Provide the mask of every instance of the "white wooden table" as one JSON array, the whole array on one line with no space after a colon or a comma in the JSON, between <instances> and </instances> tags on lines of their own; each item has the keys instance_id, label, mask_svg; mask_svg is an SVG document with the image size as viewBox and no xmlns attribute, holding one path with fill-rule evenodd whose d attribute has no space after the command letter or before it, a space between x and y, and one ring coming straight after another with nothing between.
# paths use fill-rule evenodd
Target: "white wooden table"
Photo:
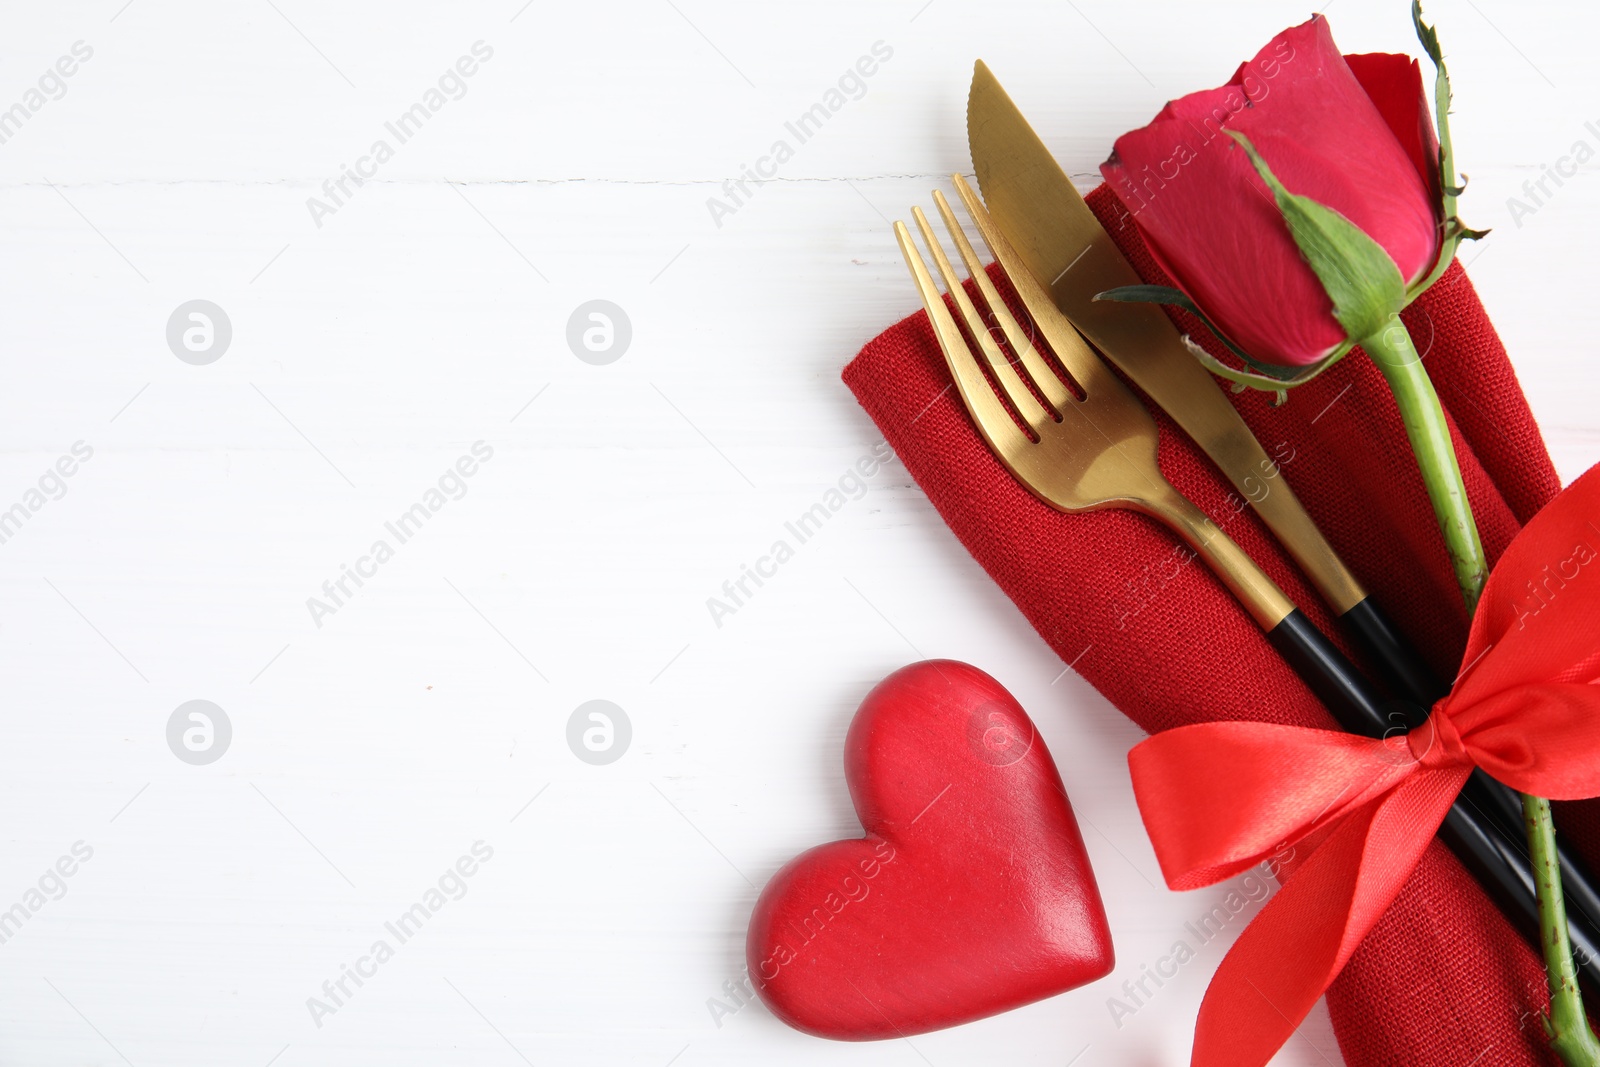
<instances>
[{"instance_id":1,"label":"white wooden table","mask_svg":"<svg viewBox=\"0 0 1600 1067\"><path fill-rule=\"evenodd\" d=\"M24 1065L605 1064L1183 1064L1198 997L1246 913L1132 1016L1116 1020L1107 1003L1228 891L1166 892L1133 806L1123 756L1139 733L1049 651L958 545L898 463L885 469L720 627L705 605L879 439L837 375L862 342L916 305L888 225L952 170L966 170L963 104L973 58L986 58L1086 186L1115 134L1147 119L1167 97L1217 83L1305 6L1262 2L818 2L777 6L689 0L613 4L90 0L8 7L0 56L0 152L0 512L20 503L0 549L0 678L5 679L0 868L0 924L0 1063ZM725 1012L757 886L802 847L859 832L843 789L839 746L856 701L890 668L931 655L966 659L994 673L1033 711L1069 785L1112 918L1120 964L1110 980L986 1022L888 1045L831 1045L787 1030L758 1005ZM1580 141L1600 149L1590 5L1433 0L1454 68L1467 219L1496 233L1466 253L1567 479L1600 453L1591 256L1600 185L1585 165L1530 215L1506 202ZM1336 0L1329 13L1347 50L1415 50L1402 0ZM594 699L615 702L632 728L619 759L591 765L568 747L568 718ZM168 720L194 699L222 708L232 733L220 759L192 765L169 748ZM567 342L569 317L591 299L623 309L632 338L609 364L581 360ZM785 129L877 46L880 62L804 144ZM222 309L232 335L196 333L170 347L168 318L194 299ZM1339 1060L1320 1010L1278 1058L1285 1065ZM402 943L385 930L444 877L438 908ZM764 180L733 200L723 184L760 165Z\"/></svg>"}]
</instances>

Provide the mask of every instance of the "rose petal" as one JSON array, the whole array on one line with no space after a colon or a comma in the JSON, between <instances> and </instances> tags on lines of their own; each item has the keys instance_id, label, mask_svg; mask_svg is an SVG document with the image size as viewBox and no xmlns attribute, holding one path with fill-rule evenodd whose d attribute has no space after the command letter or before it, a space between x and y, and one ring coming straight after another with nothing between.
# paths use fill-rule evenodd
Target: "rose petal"
<instances>
[{"instance_id":1,"label":"rose petal","mask_svg":"<svg viewBox=\"0 0 1600 1067\"><path fill-rule=\"evenodd\" d=\"M1433 201L1409 156L1337 50L1325 19L1318 16L1277 36L1226 85L1171 101L1151 124L1122 136L1101 172L1129 209L1160 263L1227 336L1257 359L1290 366L1316 362L1345 339L1322 286L1300 255L1268 190L1224 129L1246 133L1286 187L1338 210L1385 248L1407 280L1421 275L1432 263L1438 246Z\"/></svg>"},{"instance_id":2,"label":"rose petal","mask_svg":"<svg viewBox=\"0 0 1600 1067\"><path fill-rule=\"evenodd\" d=\"M1420 64L1409 56L1385 53L1346 54L1346 63L1408 155L1432 195L1435 204L1441 204L1441 182L1438 139L1433 124L1431 101L1424 88Z\"/></svg>"}]
</instances>

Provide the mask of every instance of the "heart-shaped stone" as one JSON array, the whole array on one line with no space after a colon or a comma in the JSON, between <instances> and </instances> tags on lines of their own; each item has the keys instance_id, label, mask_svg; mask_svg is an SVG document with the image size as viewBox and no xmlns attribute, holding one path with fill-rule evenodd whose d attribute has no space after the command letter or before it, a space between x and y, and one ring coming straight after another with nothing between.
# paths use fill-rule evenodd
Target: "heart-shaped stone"
<instances>
[{"instance_id":1,"label":"heart-shaped stone","mask_svg":"<svg viewBox=\"0 0 1600 1067\"><path fill-rule=\"evenodd\" d=\"M994 678L965 663L937 659L909 665L890 675L869 693L852 722L845 745L846 780L866 836L811 848L780 869L760 895L748 930L747 955L750 976L767 1007L791 1026L823 1037L857 1040L906 1036L972 1021L1069 990L1109 974L1114 962L1110 934L1092 871L1060 776L1027 714Z\"/></svg>"}]
</instances>

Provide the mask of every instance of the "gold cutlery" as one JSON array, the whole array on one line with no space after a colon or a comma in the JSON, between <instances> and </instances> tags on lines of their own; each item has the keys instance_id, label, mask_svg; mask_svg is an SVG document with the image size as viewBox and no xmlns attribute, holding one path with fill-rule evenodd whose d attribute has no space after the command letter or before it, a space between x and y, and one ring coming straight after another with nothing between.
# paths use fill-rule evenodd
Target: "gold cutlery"
<instances>
[{"instance_id":1,"label":"gold cutlery","mask_svg":"<svg viewBox=\"0 0 1600 1067\"><path fill-rule=\"evenodd\" d=\"M962 401L993 455L1037 498L1063 513L1125 507L1166 523L1196 550L1261 626L1271 644L1343 726L1353 732L1381 736L1391 729L1389 711L1364 677L1234 542L1163 476L1157 456L1158 431L1151 414L1099 357L1030 272L964 178L954 174L954 186L976 228L1016 292L1037 334L1030 334L1008 310L943 193L934 191L934 201L984 308L974 304L922 209L913 206L913 217L957 313L953 316L904 223L894 223L895 233ZM1440 835L1507 913L1536 935L1538 915L1532 868L1517 839L1482 810L1470 785L1443 820ZM1600 936L1577 908L1569 928L1590 979L1600 979ZM1031 338L1041 336L1076 390L1055 369Z\"/></svg>"},{"instance_id":2,"label":"gold cutlery","mask_svg":"<svg viewBox=\"0 0 1600 1067\"><path fill-rule=\"evenodd\" d=\"M996 225L1013 246L1023 267L1048 290L1051 301L1077 329L1177 422L1253 506L1341 620L1356 636L1399 695L1417 704L1423 714L1445 690L1327 542L1281 475L1267 485L1278 469L1211 376L1188 351L1171 319L1156 305L1095 302L1095 294L1119 286L1144 284L987 66L980 60L976 65L968 102L968 138L978 183Z\"/></svg>"},{"instance_id":3,"label":"gold cutlery","mask_svg":"<svg viewBox=\"0 0 1600 1067\"><path fill-rule=\"evenodd\" d=\"M1002 340L1018 358L1013 364L964 289L942 245L919 207L912 214L968 334L977 341L983 363L978 361L939 292L904 223L895 223L895 232L966 408L992 451L1022 484L1048 505L1065 512L1124 507L1151 516L1172 528L1202 556L1318 696L1347 714L1382 717L1377 698L1352 666L1238 545L1167 481L1158 464L1158 428L1147 409L1101 360L1030 275L966 181L957 174L954 187L983 239L1018 293L1037 330L1078 389L1078 396L1054 370L1004 304L945 197L936 190L933 197L951 238ZM984 372L985 365L1007 400L1003 404Z\"/></svg>"}]
</instances>

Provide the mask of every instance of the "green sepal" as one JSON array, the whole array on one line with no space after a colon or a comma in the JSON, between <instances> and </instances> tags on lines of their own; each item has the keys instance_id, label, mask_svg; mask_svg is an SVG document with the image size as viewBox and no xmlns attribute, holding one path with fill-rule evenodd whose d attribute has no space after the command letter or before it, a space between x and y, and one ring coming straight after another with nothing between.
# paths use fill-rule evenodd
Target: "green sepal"
<instances>
[{"instance_id":1,"label":"green sepal","mask_svg":"<svg viewBox=\"0 0 1600 1067\"><path fill-rule=\"evenodd\" d=\"M1384 248L1339 212L1310 198L1287 191L1245 135L1229 129L1228 133L1245 149L1255 169L1271 191L1280 212L1303 258L1318 278L1333 305L1333 313L1348 337L1366 337L1378 330L1407 303L1406 286L1397 266Z\"/></svg>"},{"instance_id":2,"label":"green sepal","mask_svg":"<svg viewBox=\"0 0 1600 1067\"><path fill-rule=\"evenodd\" d=\"M1274 406L1281 405L1287 398L1287 389L1310 381L1348 352L1354 344L1346 343L1312 367L1288 368L1265 363L1253 358L1223 334L1187 295L1180 290L1165 286L1142 284L1119 287L1096 294L1093 299L1097 301L1156 303L1181 307L1200 320L1227 349L1255 372L1235 369L1219 361L1187 335L1181 336L1186 348L1208 371L1233 383L1234 393L1249 388L1275 393Z\"/></svg>"},{"instance_id":3,"label":"green sepal","mask_svg":"<svg viewBox=\"0 0 1600 1067\"><path fill-rule=\"evenodd\" d=\"M1450 219L1450 225L1446 231L1447 237L1453 238L1458 242L1462 240L1479 240L1491 233L1491 229L1476 230L1466 227L1459 218Z\"/></svg>"},{"instance_id":4,"label":"green sepal","mask_svg":"<svg viewBox=\"0 0 1600 1067\"><path fill-rule=\"evenodd\" d=\"M1200 320L1213 335L1234 355L1263 376L1277 380L1292 376L1295 371L1262 362L1253 358L1225 335L1185 293L1175 288L1165 286L1141 284L1119 287L1098 293L1092 298L1096 301L1163 304L1180 307Z\"/></svg>"},{"instance_id":5,"label":"green sepal","mask_svg":"<svg viewBox=\"0 0 1600 1067\"><path fill-rule=\"evenodd\" d=\"M1444 216L1447 220L1455 215L1455 199L1465 188L1465 183L1456 186L1453 155L1448 124L1448 115L1452 99L1452 93L1436 27L1427 25L1423 20L1420 0L1413 0L1411 13L1416 35L1424 50L1436 68L1434 96L1436 132L1438 136L1441 185L1444 197Z\"/></svg>"},{"instance_id":6,"label":"green sepal","mask_svg":"<svg viewBox=\"0 0 1600 1067\"><path fill-rule=\"evenodd\" d=\"M1353 342L1346 342L1325 358L1313 365L1296 369L1290 377L1282 378L1254 374L1228 367L1219 361L1187 335L1183 335L1182 340L1186 348L1208 371L1233 383L1232 390L1236 394L1248 388L1274 393L1273 407L1280 406L1287 400L1287 390L1307 383L1319 376L1354 348ZM1281 372L1287 368L1273 368Z\"/></svg>"}]
</instances>

